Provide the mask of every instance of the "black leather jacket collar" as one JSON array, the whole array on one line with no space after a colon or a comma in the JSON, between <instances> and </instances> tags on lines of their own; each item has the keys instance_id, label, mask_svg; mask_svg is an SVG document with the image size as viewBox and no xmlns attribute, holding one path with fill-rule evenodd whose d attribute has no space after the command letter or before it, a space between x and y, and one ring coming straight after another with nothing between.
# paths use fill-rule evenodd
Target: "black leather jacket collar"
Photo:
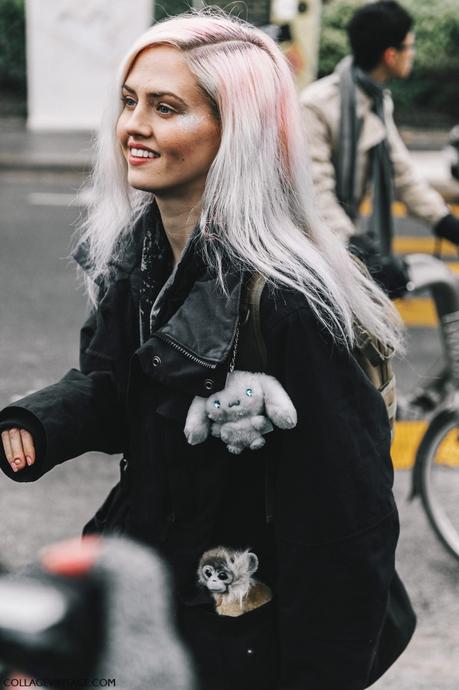
<instances>
[{"instance_id":1,"label":"black leather jacket collar","mask_svg":"<svg viewBox=\"0 0 459 690\"><path fill-rule=\"evenodd\" d=\"M221 289L215 276L203 261L200 236L197 232L190 239L170 285L161 296L153 334L136 352L143 371L148 375L162 383L195 395L207 396L224 386L230 357L239 320L241 292L244 272L228 270L225 275L226 293ZM153 207L141 218L125 248L110 265L111 271L110 282L129 277L134 303L138 304L140 264L145 223L154 221L156 211ZM88 248L80 244L73 256L84 271L89 269Z\"/></svg>"}]
</instances>

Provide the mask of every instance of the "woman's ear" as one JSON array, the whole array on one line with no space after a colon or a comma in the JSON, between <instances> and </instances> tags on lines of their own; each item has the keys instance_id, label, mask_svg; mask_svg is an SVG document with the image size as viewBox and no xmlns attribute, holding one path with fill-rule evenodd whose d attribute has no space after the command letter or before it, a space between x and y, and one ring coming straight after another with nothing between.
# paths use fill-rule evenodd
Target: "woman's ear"
<instances>
[{"instance_id":1,"label":"woman's ear","mask_svg":"<svg viewBox=\"0 0 459 690\"><path fill-rule=\"evenodd\" d=\"M273 423L278 427L282 429L290 429L296 426L297 422L297 412L290 398L280 383L274 377L264 374L260 374L261 383L263 388L264 399L266 414Z\"/></svg>"}]
</instances>

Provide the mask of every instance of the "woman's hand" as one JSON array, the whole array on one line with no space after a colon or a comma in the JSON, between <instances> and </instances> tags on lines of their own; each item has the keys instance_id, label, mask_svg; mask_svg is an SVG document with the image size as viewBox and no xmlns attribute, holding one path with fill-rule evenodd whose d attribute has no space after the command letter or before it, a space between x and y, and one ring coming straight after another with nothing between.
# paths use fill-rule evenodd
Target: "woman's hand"
<instances>
[{"instance_id":1,"label":"woman's hand","mask_svg":"<svg viewBox=\"0 0 459 690\"><path fill-rule=\"evenodd\" d=\"M1 436L5 455L14 472L16 472L34 464L36 456L34 443L31 434L24 429L12 428L2 432Z\"/></svg>"}]
</instances>

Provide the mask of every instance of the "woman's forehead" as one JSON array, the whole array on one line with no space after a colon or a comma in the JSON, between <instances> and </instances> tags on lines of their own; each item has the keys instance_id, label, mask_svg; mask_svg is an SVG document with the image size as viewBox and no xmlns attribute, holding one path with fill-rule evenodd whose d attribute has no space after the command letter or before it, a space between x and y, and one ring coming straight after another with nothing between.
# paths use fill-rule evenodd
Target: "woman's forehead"
<instances>
[{"instance_id":1,"label":"woman's forehead","mask_svg":"<svg viewBox=\"0 0 459 690\"><path fill-rule=\"evenodd\" d=\"M124 83L129 87L137 89L143 89L154 92L163 92L179 90L190 95L199 91L196 78L190 69L184 55L183 51L168 45L161 45L157 46L149 46L139 52L128 70Z\"/></svg>"}]
</instances>

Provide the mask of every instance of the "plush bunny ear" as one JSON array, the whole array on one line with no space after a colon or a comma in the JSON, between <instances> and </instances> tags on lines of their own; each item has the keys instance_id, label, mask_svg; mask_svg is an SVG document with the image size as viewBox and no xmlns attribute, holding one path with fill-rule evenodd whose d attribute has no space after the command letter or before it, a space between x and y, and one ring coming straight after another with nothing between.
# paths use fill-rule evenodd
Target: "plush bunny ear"
<instances>
[{"instance_id":1,"label":"plush bunny ear","mask_svg":"<svg viewBox=\"0 0 459 690\"><path fill-rule=\"evenodd\" d=\"M206 410L206 405L207 399L196 395L189 408L184 429L185 435L189 444L196 445L205 441L209 435L210 427L210 421L208 418Z\"/></svg>"},{"instance_id":2,"label":"plush bunny ear","mask_svg":"<svg viewBox=\"0 0 459 690\"><path fill-rule=\"evenodd\" d=\"M280 383L274 377L263 374L259 374L263 388L266 414L276 426L282 429L290 429L296 426L297 422L297 412L290 398Z\"/></svg>"}]
</instances>

